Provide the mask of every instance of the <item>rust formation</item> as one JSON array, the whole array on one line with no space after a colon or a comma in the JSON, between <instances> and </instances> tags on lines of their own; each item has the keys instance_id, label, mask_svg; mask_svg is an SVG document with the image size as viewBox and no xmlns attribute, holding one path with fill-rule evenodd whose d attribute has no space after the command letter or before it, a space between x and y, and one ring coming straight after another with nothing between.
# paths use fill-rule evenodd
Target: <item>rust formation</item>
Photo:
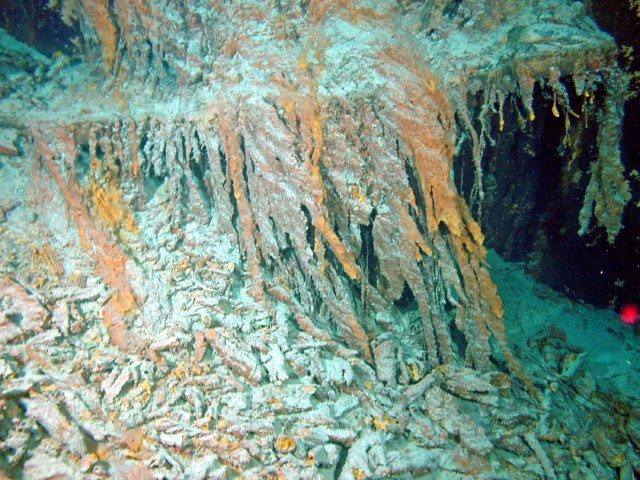
<instances>
[{"instance_id":1,"label":"rust formation","mask_svg":"<svg viewBox=\"0 0 640 480\"><path fill-rule=\"evenodd\" d=\"M485 478L514 464L490 460L497 446L521 454L529 449L549 479L554 468L534 432L535 414L525 415L522 424L488 410L503 410L518 399L535 411L543 397L508 346L501 301L488 269L482 231L453 182L452 163L461 138L471 139L475 197L484 197L481 157L492 136L487 124L497 117L500 128L523 128L534 118L533 93L537 82L554 91L554 116L565 115L569 131L575 116L565 84L570 78L579 96L597 100L598 148L579 221L583 232L594 222L615 238L629 193L618 151L620 110L624 100L624 76L615 63L615 43L592 24L574 2L477 2L328 0L260 2L256 1L62 0L47 7L78 32L76 58L33 59L24 67L33 78L31 106L19 94L4 97L0 123L16 131L33 180L24 187L34 218L39 265L18 254L18 263L3 260L3 289L32 313L25 332L16 332L11 320L19 309L4 315L3 342L16 365L34 361L44 373L16 397L26 414L65 446L64 460L44 448L7 460L7 470L22 468L30 478L47 478L37 464L51 462L58 476L109 475L118 478L202 478L379 478L453 471L462 478ZM75 338L84 373L55 374L55 362L37 349L53 321L63 342ZM520 102L522 126L505 126L501 110L506 100ZM167 410L180 396L186 403L187 419ZM16 232L8 229L3 243L24 252ZM471 115L470 98L481 98L480 115ZM185 458L206 453L207 462L189 465ZM0 155L19 155L14 146L0 144ZM87 343L89 337L105 343L107 354ZM481 414L473 419L466 402L477 402Z\"/></svg>"}]
</instances>

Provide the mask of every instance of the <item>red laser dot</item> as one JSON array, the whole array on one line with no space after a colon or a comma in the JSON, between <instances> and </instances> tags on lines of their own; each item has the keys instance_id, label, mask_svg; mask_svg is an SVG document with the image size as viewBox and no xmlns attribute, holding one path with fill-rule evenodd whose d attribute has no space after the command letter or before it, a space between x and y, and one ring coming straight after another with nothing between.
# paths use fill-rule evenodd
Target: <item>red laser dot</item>
<instances>
[{"instance_id":1,"label":"red laser dot","mask_svg":"<svg viewBox=\"0 0 640 480\"><path fill-rule=\"evenodd\" d=\"M627 325L635 325L638 321L640 317L640 311L635 304L629 304L622 307L619 313L619 317L622 322Z\"/></svg>"}]
</instances>

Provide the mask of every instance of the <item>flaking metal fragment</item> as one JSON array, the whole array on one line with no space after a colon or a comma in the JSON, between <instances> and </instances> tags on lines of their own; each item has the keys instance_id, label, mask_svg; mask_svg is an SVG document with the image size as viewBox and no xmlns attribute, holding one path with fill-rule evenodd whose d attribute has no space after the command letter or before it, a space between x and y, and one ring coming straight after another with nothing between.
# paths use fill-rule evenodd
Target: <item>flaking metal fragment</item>
<instances>
[{"instance_id":1,"label":"flaking metal fragment","mask_svg":"<svg viewBox=\"0 0 640 480\"><path fill-rule=\"evenodd\" d=\"M253 354L230 337L222 328L205 330L204 334L207 341L217 352L221 357L224 364L251 384L256 386L262 377L262 369L259 365Z\"/></svg>"}]
</instances>

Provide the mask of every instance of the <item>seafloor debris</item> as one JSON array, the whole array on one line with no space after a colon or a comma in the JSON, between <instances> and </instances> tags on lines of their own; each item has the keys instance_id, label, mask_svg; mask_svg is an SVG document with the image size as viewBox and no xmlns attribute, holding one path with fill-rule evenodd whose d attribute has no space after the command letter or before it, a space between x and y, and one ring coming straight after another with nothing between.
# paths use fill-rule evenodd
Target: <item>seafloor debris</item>
<instances>
[{"instance_id":1,"label":"seafloor debris","mask_svg":"<svg viewBox=\"0 0 640 480\"><path fill-rule=\"evenodd\" d=\"M178 10L155 1L66 0L48 5L82 34L82 54L72 62L56 59L42 77L26 71L24 87L8 80L0 104L0 126L12 128L11 152L1 151L0 296L0 470L12 477L31 479L70 478L162 479L289 478L356 480L379 478L612 478L639 472L640 415L632 403L605 396L583 366L585 353L569 348L560 332L545 332L529 342L536 354L524 370L507 344L501 301L486 268L482 233L450 178L456 136L466 129L474 139L476 156L481 154L489 112L508 92L520 95L530 116L533 84L549 80L564 114L572 113L556 70L575 77L585 95L602 90L604 135L615 130L619 86L608 83L616 71L610 38L593 32L583 12L573 7L565 30L553 20L567 8L563 2L534 2L520 13L515 2L465 2L460 11L441 2L295 1L265 2L178 2ZM587 227L591 214L615 236L626 183L618 167L613 133L602 144L580 223ZM503 63L475 62L487 52L463 52L449 65L429 60L424 41L442 49L447 21L474 37L484 28L502 46ZM468 117L464 96L485 89L487 110L477 122ZM621 187L612 212L602 212L614 183Z\"/></svg>"},{"instance_id":2,"label":"seafloor debris","mask_svg":"<svg viewBox=\"0 0 640 480\"><path fill-rule=\"evenodd\" d=\"M483 478L616 478L613 471L640 473L640 458L629 442L639 443L639 414L594 389L581 386L588 374L574 363L582 356L571 352L560 332L542 333L530 343L539 353L539 363L530 365L530 373L545 396L541 405L528 398L522 386L510 384L500 372L481 373L465 367L444 366L408 385L392 385L356 356L349 359L336 358L324 345L300 332L294 319L282 306L276 315L265 315L264 307L250 302L244 294L228 299L228 314L205 319L196 314L201 304L191 302L192 315L182 315L171 338L156 354L163 357L168 370L159 369L145 354L123 354L111 345L105 327L95 319L84 332L63 334L41 302L47 303L47 291L40 300L23 288L6 283L2 293L5 318L15 314L16 305L23 305L27 323L11 322L17 331L5 341L2 360L3 468L7 472L20 471L24 478L101 478L235 478L407 478L435 472L447 478ZM100 299L90 292L81 295L70 287L69 298L80 298L75 306L57 314L90 316L100 312ZM262 326L242 333L243 322ZM198 350L184 347L192 344L201 338Z\"/></svg>"}]
</instances>

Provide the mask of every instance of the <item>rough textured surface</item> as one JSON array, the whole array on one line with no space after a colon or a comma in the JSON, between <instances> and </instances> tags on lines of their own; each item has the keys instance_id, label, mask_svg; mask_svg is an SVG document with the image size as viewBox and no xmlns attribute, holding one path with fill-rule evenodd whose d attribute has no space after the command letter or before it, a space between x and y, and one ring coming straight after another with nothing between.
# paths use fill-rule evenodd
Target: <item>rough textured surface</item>
<instances>
[{"instance_id":1,"label":"rough textured surface","mask_svg":"<svg viewBox=\"0 0 640 480\"><path fill-rule=\"evenodd\" d=\"M536 437L544 411L534 402L539 393L507 345L501 300L486 268L482 232L453 183L452 162L458 138L471 135L474 159L482 154L489 112L509 91L520 96L530 116L533 84L549 79L565 115L570 111L555 71L588 76L585 91L591 94L603 76L615 71L610 38L594 32L582 13L560 2L533 2L524 10L480 3L330 1L194 2L66 0L49 6L80 33L81 55L55 64L42 63L45 73L2 100L0 122L16 131L2 174L9 191L3 235L0 336L3 340L3 416L23 419L2 437L8 449L1 468L28 478L103 476L118 478L403 478L432 473L445 478L493 478L521 465L504 460L504 451L535 455L538 470L551 476L549 458ZM615 157L594 166L594 186L588 190L596 218L614 233L622 209L597 182L620 179ZM515 403L530 407L529 424L500 425ZM471 119L465 96L484 90L483 114ZM608 97L602 124L615 131L615 99ZM446 46L471 44L482 37L490 40L470 51L448 52ZM495 42L509 49L487 58ZM517 377L513 384L492 357ZM480 171L473 187L482 196ZM618 148L609 135L603 149ZM574 58L586 55L588 62L575 66ZM603 213L605 203L620 207Z\"/></svg>"},{"instance_id":2,"label":"rough textured surface","mask_svg":"<svg viewBox=\"0 0 640 480\"><path fill-rule=\"evenodd\" d=\"M482 235L450 180L453 139L452 109L419 54L419 46L398 28L398 7L391 5L376 10L355 4L349 8L319 3L304 8L292 3L281 13L296 27L297 37L269 44L255 33L239 44L231 58L216 57L205 89L195 84L196 98L184 98L185 106L156 103L155 108L172 116L165 119L137 101L126 88L116 87L128 112L113 103L111 117L125 115L125 122L103 117L65 124L48 133L33 121L29 126L37 151L72 208L80 237L104 246L107 263L96 251L97 268L116 293L105 307L105 321L116 343L126 321L120 319L137 300L126 279L125 260L117 245L109 246L88 222L79 189L90 189L95 214L105 225L123 235L137 235L129 207L121 201L120 187L124 187L139 216L143 216L150 198L141 179L155 176L171 199L167 209L179 236L186 224L217 221L243 255L256 299L273 286L285 288L310 316L322 305L330 315L320 315L318 328L336 332L369 362L373 361L363 319L390 310L407 288L419 308L429 364L452 363L457 355L479 369L488 369L489 335L495 335L514 371L520 372L500 332L501 304L482 266ZM242 9L222 9L233 18L247 16L243 29L260 25L266 38L277 37L278 22L250 15L256 11L249 3ZM449 324L453 319L468 344L464 352L454 352ZM91 170L83 172L86 185L77 185L76 164L85 153ZM113 69L113 55L102 51L107 70ZM171 65L170 41L163 62ZM355 61L353 45L363 53ZM94 7L90 16L98 28ZM66 169L56 161L64 158Z\"/></svg>"}]
</instances>

